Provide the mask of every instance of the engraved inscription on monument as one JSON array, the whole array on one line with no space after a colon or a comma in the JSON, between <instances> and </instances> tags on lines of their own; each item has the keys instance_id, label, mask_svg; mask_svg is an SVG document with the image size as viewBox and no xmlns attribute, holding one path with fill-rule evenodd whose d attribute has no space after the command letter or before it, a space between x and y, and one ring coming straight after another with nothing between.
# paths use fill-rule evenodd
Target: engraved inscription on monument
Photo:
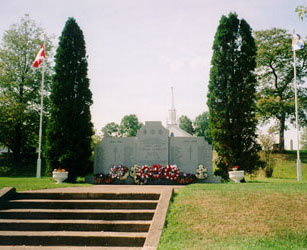
<instances>
[{"instance_id":1,"label":"engraved inscription on monument","mask_svg":"<svg viewBox=\"0 0 307 250\"><path fill-rule=\"evenodd\" d=\"M146 128L143 129L141 128L138 134L139 137L137 149L137 154L138 164L142 165L145 164L150 165L157 164L168 165L168 130L165 129L160 122L151 122L150 124L146 124Z\"/></svg>"}]
</instances>

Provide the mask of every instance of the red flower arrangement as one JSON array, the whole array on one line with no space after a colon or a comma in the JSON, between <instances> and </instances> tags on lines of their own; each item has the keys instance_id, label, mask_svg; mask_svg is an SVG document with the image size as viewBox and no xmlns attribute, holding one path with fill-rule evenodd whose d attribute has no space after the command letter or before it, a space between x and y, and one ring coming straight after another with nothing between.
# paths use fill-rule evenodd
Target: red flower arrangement
<instances>
[{"instance_id":1,"label":"red flower arrangement","mask_svg":"<svg viewBox=\"0 0 307 250\"><path fill-rule=\"evenodd\" d=\"M105 175L103 173L99 173L94 176L95 181L97 184L101 184L104 180L105 179Z\"/></svg>"},{"instance_id":2,"label":"red flower arrangement","mask_svg":"<svg viewBox=\"0 0 307 250\"><path fill-rule=\"evenodd\" d=\"M178 178L176 180L177 183L180 184L186 185L197 181L197 179L195 175L195 174L186 173L182 172L180 172Z\"/></svg>"},{"instance_id":3,"label":"red flower arrangement","mask_svg":"<svg viewBox=\"0 0 307 250\"><path fill-rule=\"evenodd\" d=\"M112 177L110 174L108 174L106 175L104 180L106 184L112 184L110 183L114 182L115 179L113 178Z\"/></svg>"},{"instance_id":4,"label":"red flower arrangement","mask_svg":"<svg viewBox=\"0 0 307 250\"><path fill-rule=\"evenodd\" d=\"M233 166L232 169L233 171L237 171L239 167L240 166Z\"/></svg>"},{"instance_id":5,"label":"red flower arrangement","mask_svg":"<svg viewBox=\"0 0 307 250\"><path fill-rule=\"evenodd\" d=\"M135 183L139 184L143 184L147 183L148 179L152 176L152 170L149 166L145 165L143 165L138 171L135 177L134 178Z\"/></svg>"},{"instance_id":6,"label":"red flower arrangement","mask_svg":"<svg viewBox=\"0 0 307 250\"><path fill-rule=\"evenodd\" d=\"M63 168L63 169L59 167L60 168L54 169L54 172L66 172L66 169Z\"/></svg>"},{"instance_id":7,"label":"red flower arrangement","mask_svg":"<svg viewBox=\"0 0 307 250\"><path fill-rule=\"evenodd\" d=\"M154 164L152 167L151 171L152 175L152 179L161 179L163 176L163 168L162 166L158 164Z\"/></svg>"},{"instance_id":8,"label":"red flower arrangement","mask_svg":"<svg viewBox=\"0 0 307 250\"><path fill-rule=\"evenodd\" d=\"M168 180L176 180L178 178L179 174L179 170L177 166L175 165L167 165L164 169L164 177Z\"/></svg>"}]
</instances>

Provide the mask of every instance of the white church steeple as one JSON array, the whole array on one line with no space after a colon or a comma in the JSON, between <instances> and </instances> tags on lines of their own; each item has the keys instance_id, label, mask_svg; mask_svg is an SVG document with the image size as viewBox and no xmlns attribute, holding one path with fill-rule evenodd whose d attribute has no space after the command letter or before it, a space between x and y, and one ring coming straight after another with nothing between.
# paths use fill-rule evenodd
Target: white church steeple
<instances>
[{"instance_id":1,"label":"white church steeple","mask_svg":"<svg viewBox=\"0 0 307 250\"><path fill-rule=\"evenodd\" d=\"M168 125L177 125L176 108L175 110L174 98L173 87L171 87L171 106L169 110Z\"/></svg>"}]
</instances>

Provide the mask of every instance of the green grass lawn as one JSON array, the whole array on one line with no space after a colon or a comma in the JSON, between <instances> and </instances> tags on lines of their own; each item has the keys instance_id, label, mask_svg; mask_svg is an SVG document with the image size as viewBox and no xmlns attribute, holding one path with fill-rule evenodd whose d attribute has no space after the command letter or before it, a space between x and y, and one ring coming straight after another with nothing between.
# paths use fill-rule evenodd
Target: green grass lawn
<instances>
[{"instance_id":1,"label":"green grass lawn","mask_svg":"<svg viewBox=\"0 0 307 250\"><path fill-rule=\"evenodd\" d=\"M287 151L283 154L275 153L273 156L275 160L275 167L273 173L273 177L277 178L290 179L296 179L297 177L297 165L296 167L297 152L295 151ZM307 151L305 150L300 152L301 165L302 171L302 180L307 180Z\"/></svg>"},{"instance_id":2,"label":"green grass lawn","mask_svg":"<svg viewBox=\"0 0 307 250\"><path fill-rule=\"evenodd\" d=\"M272 178L265 178L264 171L260 170L257 177L246 176L247 183L235 184L231 182L224 184L195 184L182 188L174 196L170 205L165 226L158 249L267 249L307 249L307 151L301 152L302 170L302 181L297 183L296 166L296 151L288 151L284 154L275 153L273 156L275 160L275 166Z\"/></svg>"},{"instance_id":3,"label":"green grass lawn","mask_svg":"<svg viewBox=\"0 0 307 250\"><path fill-rule=\"evenodd\" d=\"M279 180L272 179L262 181L258 180L251 183L232 184L234 183L222 184L195 184L182 188L175 195L169 209L165 226L158 249L307 249L307 182L305 181L299 183L294 180Z\"/></svg>"},{"instance_id":4,"label":"green grass lawn","mask_svg":"<svg viewBox=\"0 0 307 250\"><path fill-rule=\"evenodd\" d=\"M296 152L289 151L284 154L274 154L276 164L273 174L273 178L264 178L263 171L260 171L258 177L246 177L247 183L236 184L232 183L220 184L195 184L184 187L174 194L167 216L166 224L164 228L159 246L159 250L170 249L301 249L307 249L307 151L301 153L303 182L296 182ZM0 183L0 188L8 186L16 187L16 191L75 186L87 186L90 184L58 184L50 177L35 178L35 164L28 163L12 169L8 162L0 162Z\"/></svg>"},{"instance_id":5,"label":"green grass lawn","mask_svg":"<svg viewBox=\"0 0 307 250\"><path fill-rule=\"evenodd\" d=\"M0 154L0 188L7 187L15 187L17 191L34 190L43 189L58 188L67 187L88 186L91 184L83 184L79 183L75 184L70 183L56 184L56 181L50 176L45 176L45 163L42 159L42 170L41 172L42 178L36 178L36 166L37 158L36 154L30 154L24 155L22 161L18 163L14 163L9 156Z\"/></svg>"},{"instance_id":6,"label":"green grass lawn","mask_svg":"<svg viewBox=\"0 0 307 250\"><path fill-rule=\"evenodd\" d=\"M68 183L56 184L56 181L52 179L54 178L48 177L37 178L25 177L0 177L0 188L7 187L15 187L17 191L35 190L42 189L50 189L55 188L72 187L85 186L89 186L92 184L76 184Z\"/></svg>"}]
</instances>

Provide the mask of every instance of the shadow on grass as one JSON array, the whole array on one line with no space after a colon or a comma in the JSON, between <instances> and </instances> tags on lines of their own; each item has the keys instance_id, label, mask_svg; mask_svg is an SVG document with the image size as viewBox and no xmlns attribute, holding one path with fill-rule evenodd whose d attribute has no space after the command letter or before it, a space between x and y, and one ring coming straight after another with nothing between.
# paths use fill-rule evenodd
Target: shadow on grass
<instances>
[{"instance_id":1,"label":"shadow on grass","mask_svg":"<svg viewBox=\"0 0 307 250\"><path fill-rule=\"evenodd\" d=\"M173 204L175 199L178 195L178 192L173 192L172 196L171 197L169 205L168 210L170 210ZM168 217L166 217L164 225L164 229L165 229L167 228L169 223L168 221ZM168 212L169 214L169 211Z\"/></svg>"},{"instance_id":2,"label":"shadow on grass","mask_svg":"<svg viewBox=\"0 0 307 250\"><path fill-rule=\"evenodd\" d=\"M31 177L36 176L37 160L37 154L35 153L31 153L23 154L20 162L15 162L12 158L12 154L8 153L4 154L0 154L0 177ZM42 175L44 175L46 166L44 159L42 159L41 171Z\"/></svg>"}]
</instances>

